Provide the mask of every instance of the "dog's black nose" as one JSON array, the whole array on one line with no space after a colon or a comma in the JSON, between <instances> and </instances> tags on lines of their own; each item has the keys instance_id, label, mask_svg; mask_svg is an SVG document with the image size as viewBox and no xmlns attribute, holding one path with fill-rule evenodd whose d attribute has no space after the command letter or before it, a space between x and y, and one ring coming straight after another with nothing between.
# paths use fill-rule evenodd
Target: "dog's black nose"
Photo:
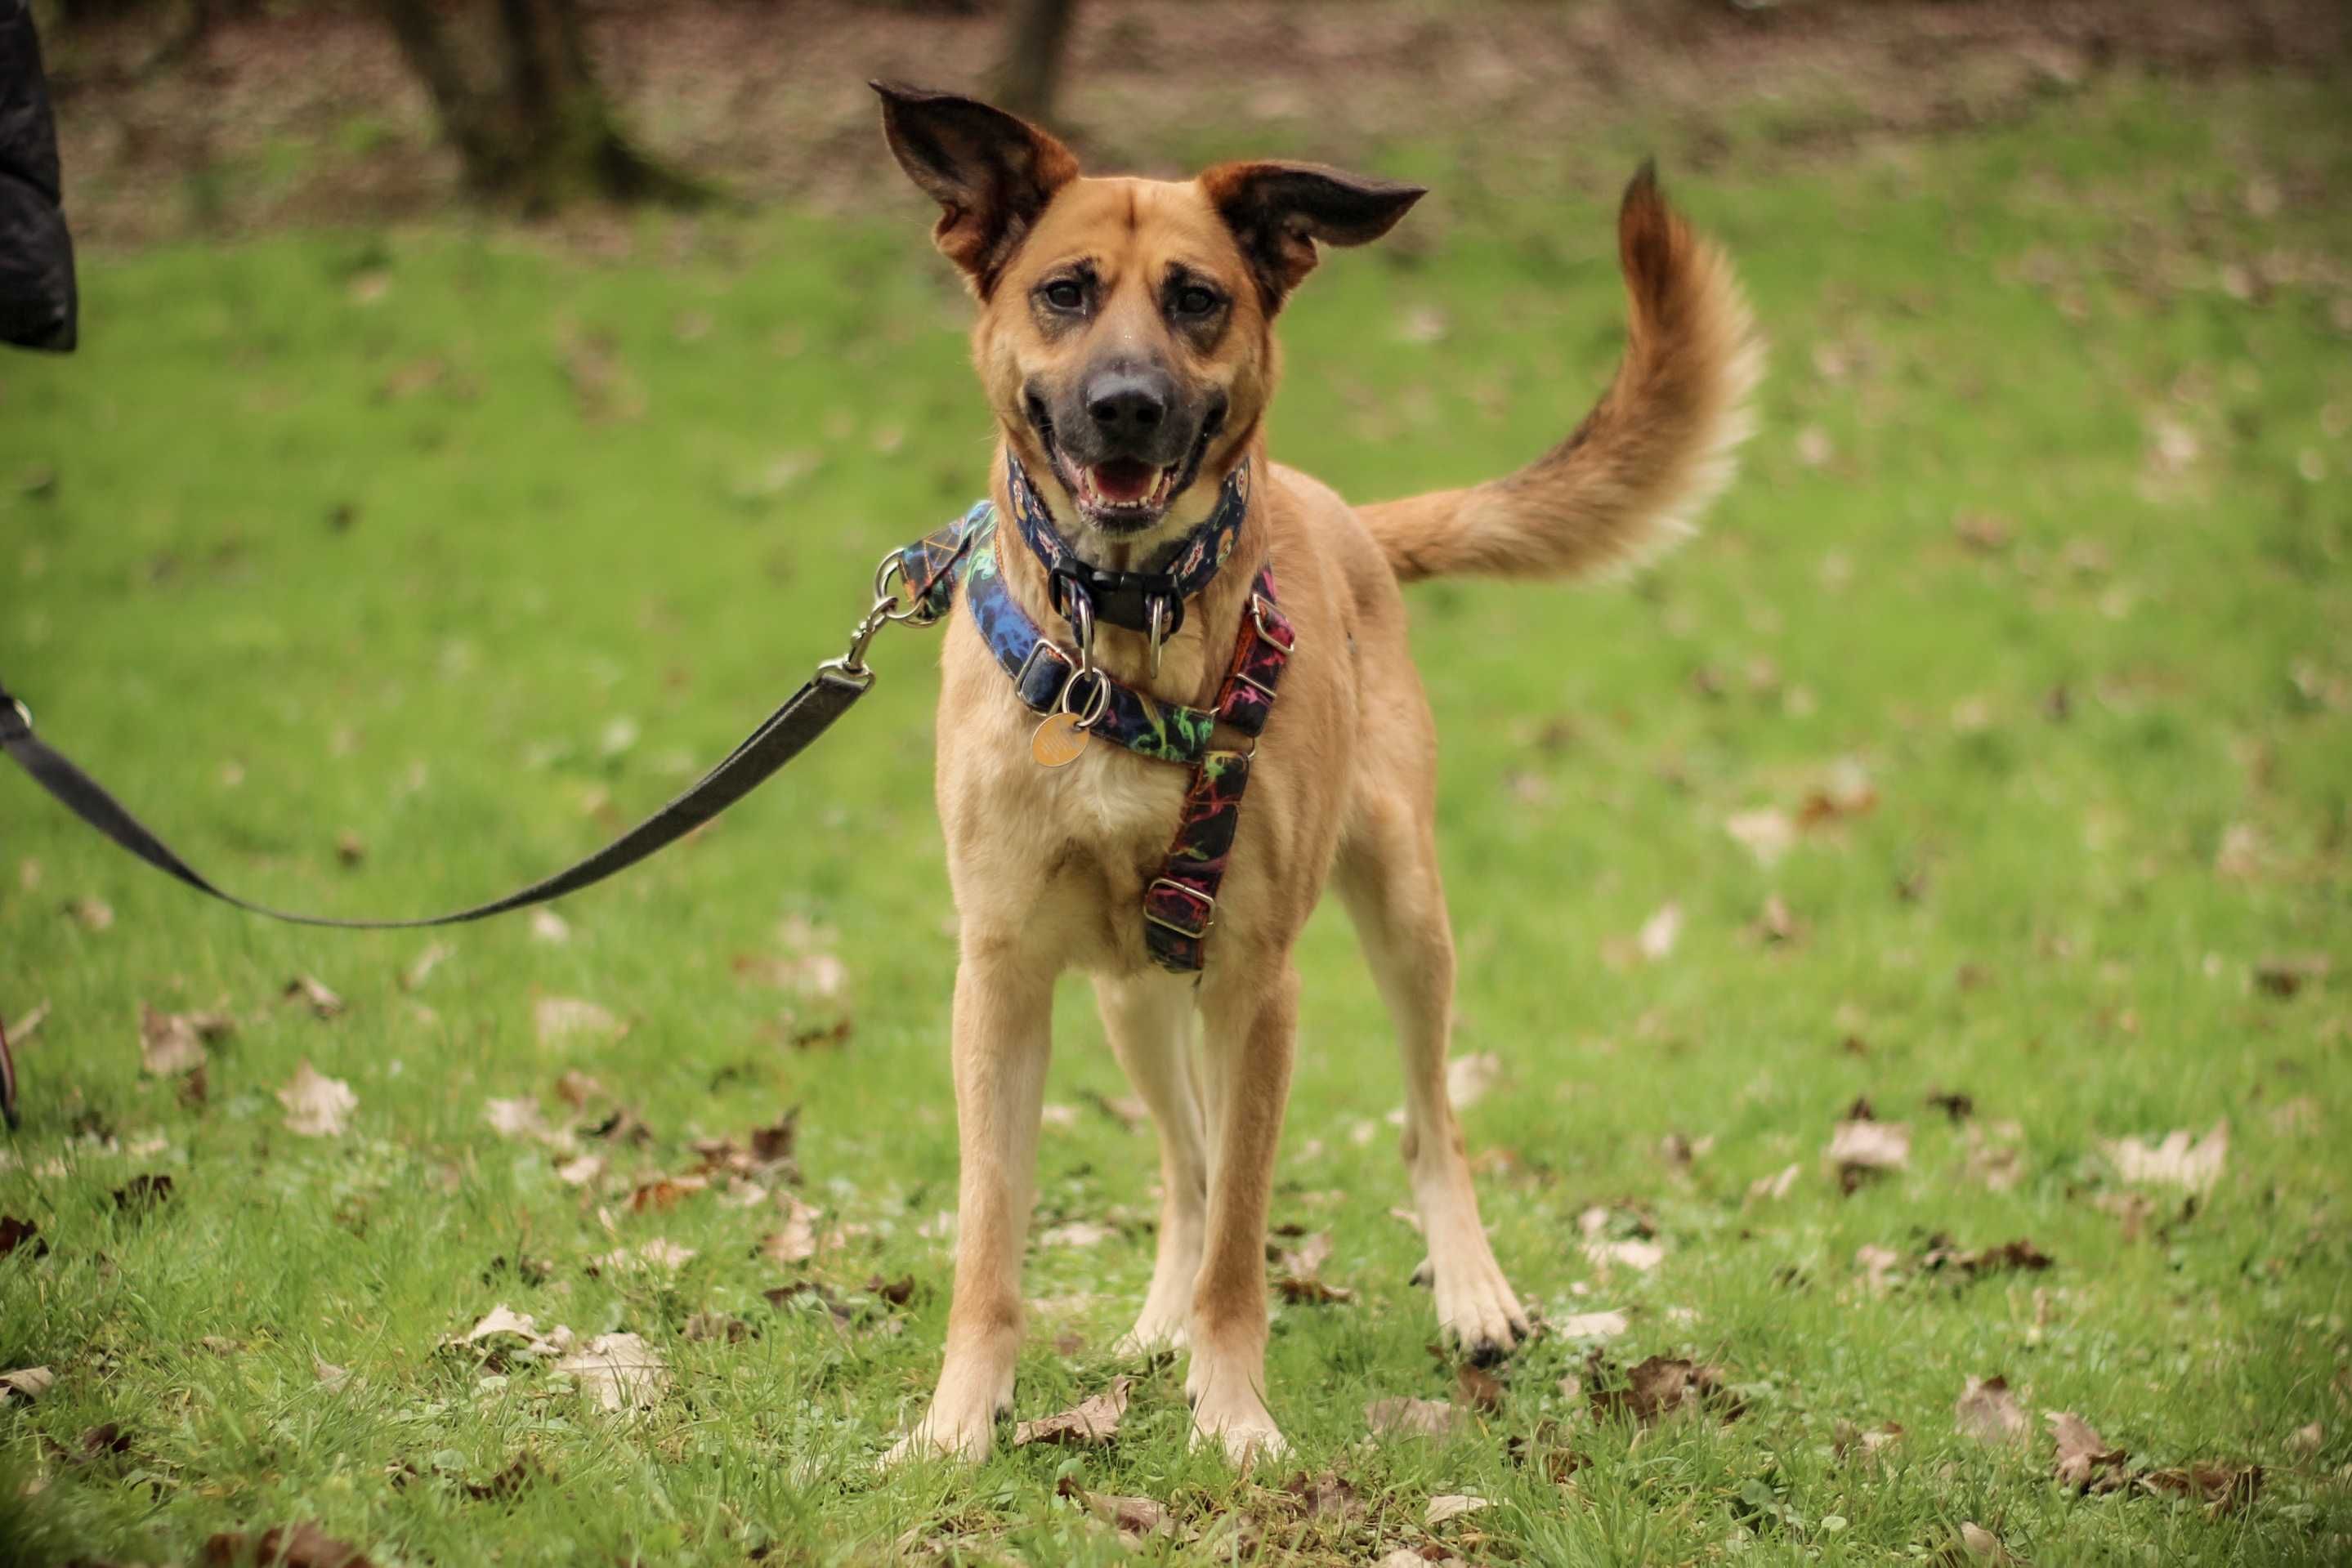
<instances>
[{"instance_id":1,"label":"dog's black nose","mask_svg":"<svg viewBox=\"0 0 2352 1568\"><path fill-rule=\"evenodd\" d=\"M1166 418L1170 401L1169 378L1153 372L1122 369L1100 373L1088 382L1086 391L1087 412L1103 435L1115 439L1145 437L1157 429Z\"/></svg>"}]
</instances>

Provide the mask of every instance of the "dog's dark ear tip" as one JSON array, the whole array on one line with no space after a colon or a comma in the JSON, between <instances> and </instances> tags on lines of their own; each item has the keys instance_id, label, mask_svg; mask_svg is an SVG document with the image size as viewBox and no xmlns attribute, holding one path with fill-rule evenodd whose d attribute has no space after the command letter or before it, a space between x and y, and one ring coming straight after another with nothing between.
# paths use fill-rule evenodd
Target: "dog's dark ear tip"
<instances>
[{"instance_id":1,"label":"dog's dark ear tip","mask_svg":"<svg viewBox=\"0 0 2352 1568\"><path fill-rule=\"evenodd\" d=\"M1625 187L1623 202L1629 205L1638 199L1654 199L1660 194L1656 158L1652 155L1643 158Z\"/></svg>"}]
</instances>

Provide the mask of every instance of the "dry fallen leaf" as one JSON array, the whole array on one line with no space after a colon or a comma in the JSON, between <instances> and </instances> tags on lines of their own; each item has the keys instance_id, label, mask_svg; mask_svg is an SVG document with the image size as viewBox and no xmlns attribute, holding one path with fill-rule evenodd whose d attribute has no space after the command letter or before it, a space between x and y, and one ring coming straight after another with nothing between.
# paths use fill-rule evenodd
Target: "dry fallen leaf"
<instances>
[{"instance_id":1,"label":"dry fallen leaf","mask_svg":"<svg viewBox=\"0 0 2352 1568\"><path fill-rule=\"evenodd\" d=\"M39 1227L37 1222L12 1216L0 1215L0 1258L5 1258L22 1247L27 1249L27 1257L37 1259L47 1255L48 1249L46 1242L39 1239Z\"/></svg>"},{"instance_id":2,"label":"dry fallen leaf","mask_svg":"<svg viewBox=\"0 0 2352 1568\"><path fill-rule=\"evenodd\" d=\"M1110 1227L1087 1221L1073 1221L1050 1228L1038 1236L1038 1244L1044 1247L1087 1248L1095 1246L1116 1236L1118 1232Z\"/></svg>"},{"instance_id":3,"label":"dry fallen leaf","mask_svg":"<svg viewBox=\"0 0 2352 1568\"><path fill-rule=\"evenodd\" d=\"M1865 1458L1874 1456L1903 1437L1906 1429L1898 1423L1889 1421L1875 1428L1864 1430L1856 1427L1851 1421L1840 1420L1833 1430L1833 1456L1843 1461L1857 1446Z\"/></svg>"},{"instance_id":4,"label":"dry fallen leaf","mask_svg":"<svg viewBox=\"0 0 2352 1568\"><path fill-rule=\"evenodd\" d=\"M1864 1180L1907 1166L1910 1143L1909 1124L1857 1118L1837 1122L1824 1155L1837 1175L1842 1190L1850 1194Z\"/></svg>"},{"instance_id":5,"label":"dry fallen leaf","mask_svg":"<svg viewBox=\"0 0 2352 1568\"><path fill-rule=\"evenodd\" d=\"M1394 1396L1369 1402L1364 1412L1373 1436L1447 1436L1465 1424L1466 1413L1449 1403L1408 1396Z\"/></svg>"},{"instance_id":6,"label":"dry fallen leaf","mask_svg":"<svg viewBox=\"0 0 2352 1568\"><path fill-rule=\"evenodd\" d=\"M543 1139L551 1134L536 1100L520 1098L490 1098L484 1103L485 1118L495 1132L503 1136Z\"/></svg>"},{"instance_id":7,"label":"dry fallen leaf","mask_svg":"<svg viewBox=\"0 0 2352 1568\"><path fill-rule=\"evenodd\" d=\"M776 1194L776 1203L785 1215L784 1228L761 1239L761 1254L774 1262L799 1263L814 1257L817 1248L815 1227L822 1212L786 1190Z\"/></svg>"},{"instance_id":8,"label":"dry fallen leaf","mask_svg":"<svg viewBox=\"0 0 2352 1568\"><path fill-rule=\"evenodd\" d=\"M582 1390L593 1397L601 1409L610 1413L655 1404L668 1382L665 1364L657 1351L634 1333L600 1333L577 1351L554 1364L554 1370L572 1375Z\"/></svg>"},{"instance_id":9,"label":"dry fallen leaf","mask_svg":"<svg viewBox=\"0 0 2352 1568\"><path fill-rule=\"evenodd\" d=\"M330 1392L338 1392L344 1386L350 1376L348 1369L328 1362L314 1353L314 1375L318 1382Z\"/></svg>"},{"instance_id":10,"label":"dry fallen leaf","mask_svg":"<svg viewBox=\"0 0 2352 1568\"><path fill-rule=\"evenodd\" d=\"M2129 1456L2124 1448L2109 1447L2091 1426L2073 1412L2050 1412L2045 1415L2056 1446L2055 1477L2061 1484L2076 1492L2107 1493L2128 1484L2129 1478L2123 1469Z\"/></svg>"},{"instance_id":11,"label":"dry fallen leaf","mask_svg":"<svg viewBox=\"0 0 2352 1568\"><path fill-rule=\"evenodd\" d=\"M2152 1147L2135 1137L2103 1143L2101 1148L2124 1181L2147 1185L2178 1186L2195 1193L2208 1192L2218 1180L2226 1163L2229 1137L2227 1119L2217 1123L2202 1138L2194 1140L2187 1130L2175 1130Z\"/></svg>"},{"instance_id":12,"label":"dry fallen leaf","mask_svg":"<svg viewBox=\"0 0 2352 1568\"><path fill-rule=\"evenodd\" d=\"M1769 808L1735 814L1725 821L1727 832L1752 852L1759 862L1769 867L1782 856L1796 842L1797 824L1785 811Z\"/></svg>"},{"instance_id":13,"label":"dry fallen leaf","mask_svg":"<svg viewBox=\"0 0 2352 1568\"><path fill-rule=\"evenodd\" d=\"M253 1542L242 1533L222 1532L205 1541L202 1561L205 1568L243 1568L247 1563L258 1568L373 1568L371 1562L358 1548L331 1537L315 1522L306 1521L293 1526L273 1528Z\"/></svg>"},{"instance_id":14,"label":"dry fallen leaf","mask_svg":"<svg viewBox=\"0 0 2352 1568\"><path fill-rule=\"evenodd\" d=\"M1780 1199L1786 1197L1801 1176L1801 1166L1791 1163L1774 1175L1758 1178L1749 1185L1747 1197L1750 1202Z\"/></svg>"},{"instance_id":15,"label":"dry fallen leaf","mask_svg":"<svg viewBox=\"0 0 2352 1568\"><path fill-rule=\"evenodd\" d=\"M1057 1495L1075 1500L1092 1516L1115 1527L1123 1536L1143 1537L1171 1532L1173 1527L1165 1505L1151 1498L1088 1492L1073 1476L1064 1475L1056 1485Z\"/></svg>"},{"instance_id":16,"label":"dry fallen leaf","mask_svg":"<svg viewBox=\"0 0 2352 1568\"><path fill-rule=\"evenodd\" d=\"M289 1131L305 1137L341 1136L347 1129L348 1117L359 1102L345 1082L320 1075L306 1059L291 1080L276 1093L287 1113L285 1124Z\"/></svg>"},{"instance_id":17,"label":"dry fallen leaf","mask_svg":"<svg viewBox=\"0 0 2352 1568\"><path fill-rule=\"evenodd\" d=\"M2025 1413L2010 1391L2004 1376L1998 1375L1989 1378L1968 1377L1964 1391L1955 1406L1956 1425L1962 1434L1989 1444L2021 1443L2029 1439L2030 1426Z\"/></svg>"},{"instance_id":18,"label":"dry fallen leaf","mask_svg":"<svg viewBox=\"0 0 2352 1568\"><path fill-rule=\"evenodd\" d=\"M1129 1398L1131 1379L1124 1375L1115 1377L1108 1390L1087 1398L1071 1409L1040 1419L1017 1424L1013 1437L1014 1447L1040 1443L1088 1446L1107 1445L1115 1437Z\"/></svg>"},{"instance_id":19,"label":"dry fallen leaf","mask_svg":"<svg viewBox=\"0 0 2352 1568\"><path fill-rule=\"evenodd\" d=\"M1451 1520L1491 1507L1489 1500L1472 1494L1444 1494L1432 1497L1427 1506L1424 1517L1424 1527L1433 1529Z\"/></svg>"},{"instance_id":20,"label":"dry fallen leaf","mask_svg":"<svg viewBox=\"0 0 2352 1568\"><path fill-rule=\"evenodd\" d=\"M1713 1407L1724 1421L1735 1420L1742 1412L1741 1402L1728 1391L1720 1367L1683 1359L1654 1355L1629 1370L1625 1388L1593 1389L1588 1397L1594 1416L1602 1420L1629 1416L1645 1427L1680 1414L1705 1406ZM1601 1360L1597 1350L1591 1360L1596 1370Z\"/></svg>"},{"instance_id":21,"label":"dry fallen leaf","mask_svg":"<svg viewBox=\"0 0 2352 1568\"><path fill-rule=\"evenodd\" d=\"M518 1313L500 1303L464 1334L446 1337L440 1343L443 1349L461 1351L478 1358L486 1365L495 1369L538 1361L567 1352L572 1347L572 1331L559 1325L549 1336L541 1336L532 1314Z\"/></svg>"},{"instance_id":22,"label":"dry fallen leaf","mask_svg":"<svg viewBox=\"0 0 2352 1568\"><path fill-rule=\"evenodd\" d=\"M1634 1239L1614 1240L1592 1239L1584 1243L1584 1249L1598 1271L1606 1274L1612 1265L1620 1264L1638 1271L1648 1271L1656 1268L1664 1256L1663 1247L1654 1241Z\"/></svg>"},{"instance_id":23,"label":"dry fallen leaf","mask_svg":"<svg viewBox=\"0 0 2352 1568\"><path fill-rule=\"evenodd\" d=\"M35 1366L0 1373L0 1407L14 1403L31 1403L45 1396L55 1384L55 1374L47 1366Z\"/></svg>"},{"instance_id":24,"label":"dry fallen leaf","mask_svg":"<svg viewBox=\"0 0 2352 1568\"><path fill-rule=\"evenodd\" d=\"M184 1014L162 1013L142 1003L140 1028L142 1071L153 1076L165 1077L184 1073L205 1066L207 1044L226 1038L235 1030L234 1019L216 1011Z\"/></svg>"},{"instance_id":25,"label":"dry fallen leaf","mask_svg":"<svg viewBox=\"0 0 2352 1568\"><path fill-rule=\"evenodd\" d=\"M1888 1287L1893 1271L1900 1267L1902 1260L1900 1254L1892 1249L1866 1243L1857 1250L1854 1259L1854 1266L1862 1272L1865 1285L1874 1292L1882 1291Z\"/></svg>"},{"instance_id":26,"label":"dry fallen leaf","mask_svg":"<svg viewBox=\"0 0 2352 1568\"><path fill-rule=\"evenodd\" d=\"M310 975L297 975L286 982L281 993L287 1001L299 1001L309 1007L315 1016L320 1019L331 1019L344 1011L345 1003L338 995Z\"/></svg>"},{"instance_id":27,"label":"dry fallen leaf","mask_svg":"<svg viewBox=\"0 0 2352 1568\"><path fill-rule=\"evenodd\" d=\"M1995 1534L1970 1521L1964 1521L1960 1527L1958 1543L1945 1552L1944 1561L1953 1563L1988 1563L1997 1564L2014 1564L2020 1561L2008 1552Z\"/></svg>"},{"instance_id":28,"label":"dry fallen leaf","mask_svg":"<svg viewBox=\"0 0 2352 1568\"><path fill-rule=\"evenodd\" d=\"M2216 1518L2236 1511L2250 1503L2259 1494L2263 1474L2262 1467L2202 1461L2186 1467L2148 1471L2137 1477L2139 1485L2151 1494L2179 1498L2205 1504L2207 1516Z\"/></svg>"},{"instance_id":29,"label":"dry fallen leaf","mask_svg":"<svg viewBox=\"0 0 2352 1568\"><path fill-rule=\"evenodd\" d=\"M1552 1325L1549 1331L1566 1339L1607 1339L1624 1333L1630 1326L1622 1311L1610 1310L1571 1315Z\"/></svg>"},{"instance_id":30,"label":"dry fallen leaf","mask_svg":"<svg viewBox=\"0 0 2352 1568\"><path fill-rule=\"evenodd\" d=\"M555 1175L567 1185L577 1186L585 1186L597 1180L603 1174L606 1162L603 1156L588 1153L555 1166Z\"/></svg>"},{"instance_id":31,"label":"dry fallen leaf","mask_svg":"<svg viewBox=\"0 0 2352 1568\"><path fill-rule=\"evenodd\" d=\"M1447 1065L1447 1090L1450 1102L1457 1111L1475 1103L1485 1096L1500 1080L1502 1073L1502 1059L1496 1053L1483 1052L1452 1057Z\"/></svg>"},{"instance_id":32,"label":"dry fallen leaf","mask_svg":"<svg viewBox=\"0 0 2352 1568\"><path fill-rule=\"evenodd\" d=\"M625 1024L618 1016L596 1003L576 998L548 997L534 1001L532 1011L534 1031L541 1045L554 1045L588 1038L615 1038L624 1032Z\"/></svg>"}]
</instances>

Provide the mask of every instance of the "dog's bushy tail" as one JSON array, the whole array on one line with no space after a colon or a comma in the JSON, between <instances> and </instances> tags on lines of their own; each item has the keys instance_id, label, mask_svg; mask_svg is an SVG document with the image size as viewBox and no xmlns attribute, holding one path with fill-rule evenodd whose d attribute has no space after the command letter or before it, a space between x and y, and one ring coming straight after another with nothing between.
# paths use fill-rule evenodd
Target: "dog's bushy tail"
<instances>
[{"instance_id":1,"label":"dog's bushy tail","mask_svg":"<svg viewBox=\"0 0 2352 1568\"><path fill-rule=\"evenodd\" d=\"M1652 167L1645 164L1624 191L1619 223L1621 262L1632 307L1627 350L1610 390L1562 444L1514 474L1476 486L1369 506L1360 512L1399 577L1407 582L1455 572L1539 577L1578 575L1650 559L1690 533L1696 517L1731 480L1738 446L1753 426L1749 400L1761 373L1762 353L1742 291L1724 253L1695 234L1660 194Z\"/></svg>"}]
</instances>

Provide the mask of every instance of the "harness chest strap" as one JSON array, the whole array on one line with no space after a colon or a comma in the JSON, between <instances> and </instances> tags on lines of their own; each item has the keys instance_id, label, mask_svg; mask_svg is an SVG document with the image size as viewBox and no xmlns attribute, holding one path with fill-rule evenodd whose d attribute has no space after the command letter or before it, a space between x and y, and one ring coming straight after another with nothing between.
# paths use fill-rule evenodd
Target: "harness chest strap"
<instances>
[{"instance_id":1,"label":"harness chest strap","mask_svg":"<svg viewBox=\"0 0 2352 1568\"><path fill-rule=\"evenodd\" d=\"M1161 967L1181 973L1200 970L1249 776L1251 752L1213 747L1215 727L1223 723L1255 741L1269 721L1283 674L1296 643L1296 630L1282 612L1270 569L1258 572L1233 657L1212 709L1164 703L1094 670L1105 694L1100 716L1085 733L1148 758L1190 767L1192 773L1167 858L1146 889L1143 904L1147 948ZM1079 675L1078 663L1044 634L1007 591L1001 573L1001 532L992 508L982 504L959 523L901 551L901 568L919 604L944 603L957 577L963 579L975 624L1025 707L1043 715L1057 711L1067 685Z\"/></svg>"}]
</instances>

